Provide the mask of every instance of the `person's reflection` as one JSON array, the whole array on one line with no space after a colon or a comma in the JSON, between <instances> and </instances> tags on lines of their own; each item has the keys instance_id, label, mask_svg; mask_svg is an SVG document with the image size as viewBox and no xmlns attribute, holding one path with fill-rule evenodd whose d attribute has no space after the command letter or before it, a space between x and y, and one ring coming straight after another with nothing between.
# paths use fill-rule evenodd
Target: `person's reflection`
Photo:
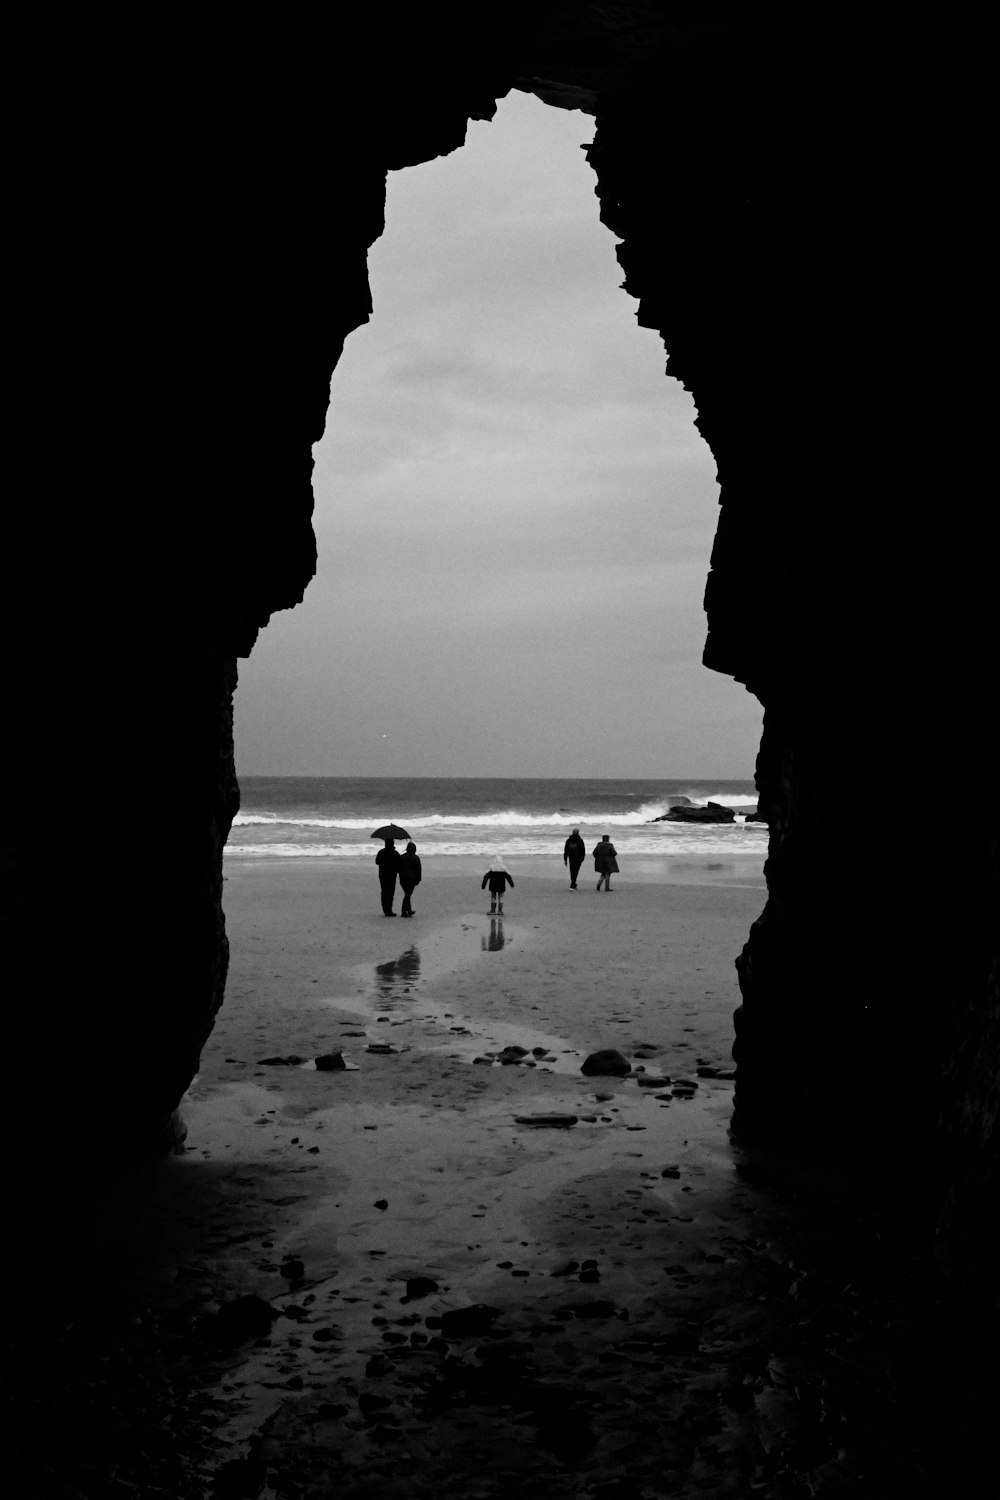
<instances>
[{"instance_id":1,"label":"person's reflection","mask_svg":"<svg viewBox=\"0 0 1000 1500\"><path fill-rule=\"evenodd\" d=\"M490 921L490 933L488 938L484 936L481 940L482 951L498 951L503 948L505 942L503 922L503 917L493 916Z\"/></svg>"},{"instance_id":2,"label":"person's reflection","mask_svg":"<svg viewBox=\"0 0 1000 1500\"><path fill-rule=\"evenodd\" d=\"M393 999L405 985L409 987L418 980L420 969L420 957L417 948L412 946L397 959L375 966L375 976L376 988L380 997L385 1001Z\"/></svg>"}]
</instances>

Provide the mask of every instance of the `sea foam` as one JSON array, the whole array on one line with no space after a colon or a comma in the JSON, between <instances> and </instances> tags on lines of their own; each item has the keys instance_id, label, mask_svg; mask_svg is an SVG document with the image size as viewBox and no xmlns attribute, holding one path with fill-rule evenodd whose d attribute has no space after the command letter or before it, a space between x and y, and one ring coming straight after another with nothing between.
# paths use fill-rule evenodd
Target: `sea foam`
<instances>
[{"instance_id":1,"label":"sea foam","mask_svg":"<svg viewBox=\"0 0 1000 1500\"><path fill-rule=\"evenodd\" d=\"M560 810L542 814L514 809L506 809L474 814L421 814L393 813L393 820L408 829L458 829L571 828L586 825L590 828L630 828L652 823L669 811L671 800L648 802L630 811L615 810L597 811L590 809L570 813ZM314 815L285 816L276 812L237 813L233 826L281 826L367 832L371 830L373 819ZM710 800L728 807L751 807L753 799L733 794L718 794L710 797L689 798L694 805L703 806Z\"/></svg>"},{"instance_id":2,"label":"sea foam","mask_svg":"<svg viewBox=\"0 0 1000 1500\"><path fill-rule=\"evenodd\" d=\"M691 828L685 825L665 825L663 834L617 837L615 845L619 858L626 861L630 856L717 855L766 852L766 831L753 825L727 825ZM277 840L264 843L231 843L226 846L226 855L249 858L311 858L373 860L379 846L377 842L322 842L314 840L290 841ZM502 843L505 859L530 861L540 857L562 861L564 841L512 835ZM497 851L496 841L471 838L461 841L443 840L418 844L420 857L474 856L488 861Z\"/></svg>"}]
</instances>

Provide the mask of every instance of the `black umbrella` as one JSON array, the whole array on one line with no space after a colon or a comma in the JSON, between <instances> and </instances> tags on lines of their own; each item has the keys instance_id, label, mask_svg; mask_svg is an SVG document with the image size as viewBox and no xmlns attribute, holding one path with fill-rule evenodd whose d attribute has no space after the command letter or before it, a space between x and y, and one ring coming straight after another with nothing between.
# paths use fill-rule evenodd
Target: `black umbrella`
<instances>
[{"instance_id":1,"label":"black umbrella","mask_svg":"<svg viewBox=\"0 0 1000 1500\"><path fill-rule=\"evenodd\" d=\"M409 839L409 835L406 830L392 823L380 827L373 831L370 837L386 840L387 839Z\"/></svg>"}]
</instances>

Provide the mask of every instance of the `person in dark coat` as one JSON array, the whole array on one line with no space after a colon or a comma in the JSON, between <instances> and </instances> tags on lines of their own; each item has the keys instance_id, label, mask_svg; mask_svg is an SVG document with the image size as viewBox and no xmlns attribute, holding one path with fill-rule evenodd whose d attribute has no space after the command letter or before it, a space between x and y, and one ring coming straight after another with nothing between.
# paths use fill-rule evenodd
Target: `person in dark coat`
<instances>
[{"instance_id":1,"label":"person in dark coat","mask_svg":"<svg viewBox=\"0 0 1000 1500\"><path fill-rule=\"evenodd\" d=\"M584 860L586 851L579 829L575 828L564 844L564 864L569 866L571 888L576 889L578 872Z\"/></svg>"},{"instance_id":2,"label":"person in dark coat","mask_svg":"<svg viewBox=\"0 0 1000 1500\"><path fill-rule=\"evenodd\" d=\"M415 886L420 883L422 873L420 860L416 850L416 845L412 841L407 843L405 853L399 856L398 877L403 896L401 917L411 917L413 913L410 899Z\"/></svg>"},{"instance_id":3,"label":"person in dark coat","mask_svg":"<svg viewBox=\"0 0 1000 1500\"><path fill-rule=\"evenodd\" d=\"M502 857L495 855L490 868L483 877L481 888L485 889L488 882L491 895L491 913L503 912L503 896L507 884L514 886L513 878L506 869Z\"/></svg>"},{"instance_id":4,"label":"person in dark coat","mask_svg":"<svg viewBox=\"0 0 1000 1500\"><path fill-rule=\"evenodd\" d=\"M616 850L610 839L610 835L604 835L601 841L594 847L593 856L596 870L599 876L596 888L599 892L603 883L607 891L611 891L610 880L611 873L617 873L619 869L616 857Z\"/></svg>"},{"instance_id":5,"label":"person in dark coat","mask_svg":"<svg viewBox=\"0 0 1000 1500\"><path fill-rule=\"evenodd\" d=\"M381 892L382 911L385 916L393 917L397 914L392 910L400 856L392 838L384 840L384 846L376 856Z\"/></svg>"}]
</instances>

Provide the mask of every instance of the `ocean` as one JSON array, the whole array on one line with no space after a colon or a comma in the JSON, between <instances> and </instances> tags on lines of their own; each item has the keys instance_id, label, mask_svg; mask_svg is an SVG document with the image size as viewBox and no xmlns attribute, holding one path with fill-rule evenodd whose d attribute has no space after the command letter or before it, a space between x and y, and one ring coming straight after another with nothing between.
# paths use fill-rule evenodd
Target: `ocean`
<instances>
[{"instance_id":1,"label":"ocean","mask_svg":"<svg viewBox=\"0 0 1000 1500\"><path fill-rule=\"evenodd\" d=\"M381 844L369 836L375 827L391 821L405 828L423 857L471 856L489 858L496 852L516 861L556 857L561 864L563 844L573 828L578 827L589 851L603 834L609 833L621 859L633 856L684 856L766 855L767 829L763 824L744 823L744 814L757 806L753 782L720 780L269 777L241 777L242 802L226 850L228 858L371 859ZM701 806L710 800L735 809L734 824L655 823L654 818L667 811L675 798Z\"/></svg>"}]
</instances>

